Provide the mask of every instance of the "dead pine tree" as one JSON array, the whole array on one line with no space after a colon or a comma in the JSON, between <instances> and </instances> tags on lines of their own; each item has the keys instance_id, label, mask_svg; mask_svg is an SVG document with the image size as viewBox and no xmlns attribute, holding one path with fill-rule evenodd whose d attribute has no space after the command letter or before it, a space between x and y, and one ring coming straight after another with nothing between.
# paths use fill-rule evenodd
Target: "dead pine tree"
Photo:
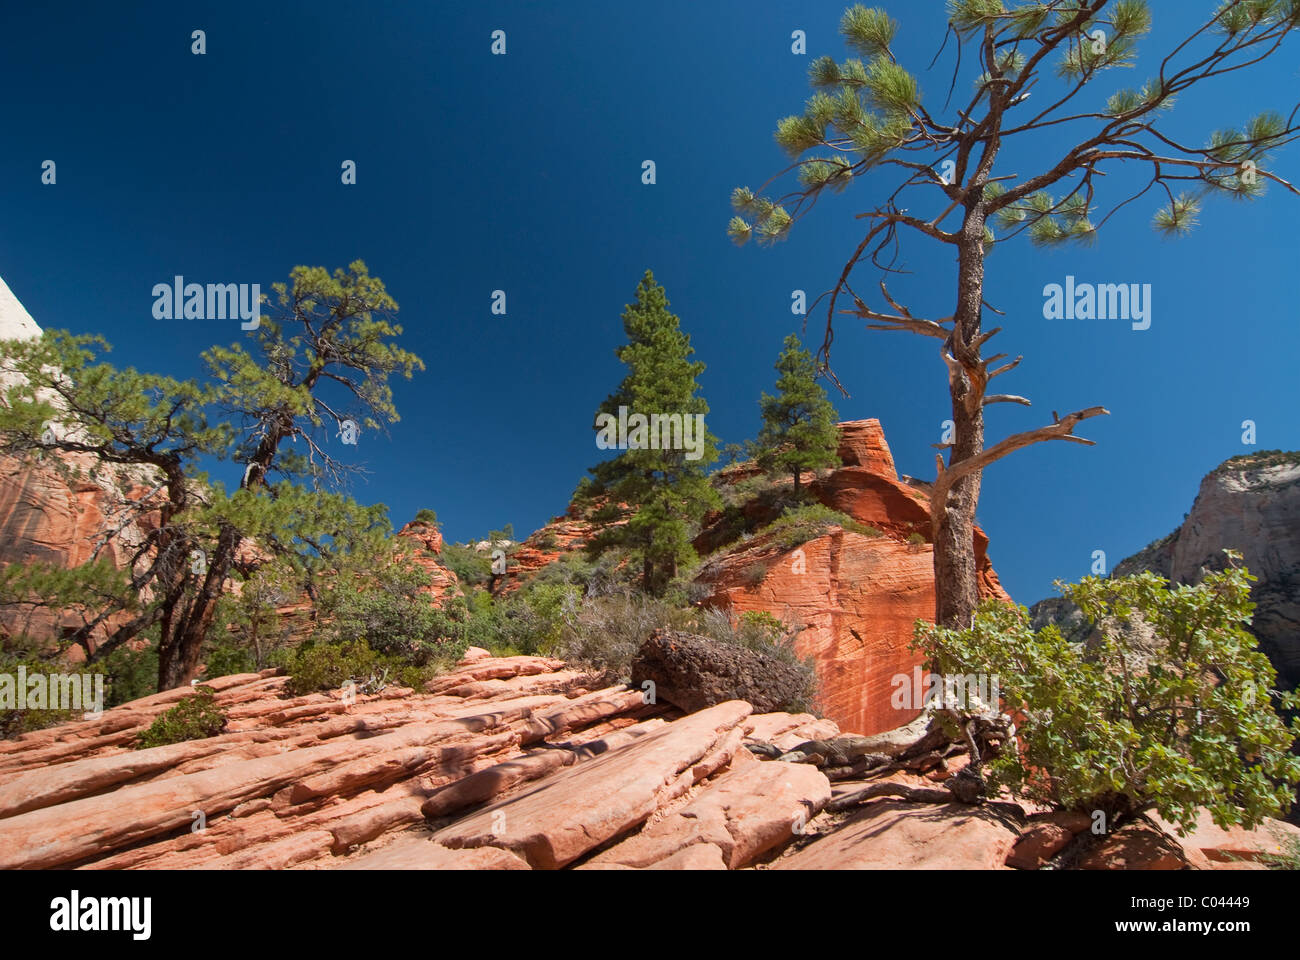
<instances>
[{"instance_id":1,"label":"dead pine tree","mask_svg":"<svg viewBox=\"0 0 1300 960\"><path fill-rule=\"evenodd\" d=\"M883 10L854 6L845 12L839 30L856 57L839 62L825 55L811 64L812 93L803 113L780 120L775 138L795 162L758 189L736 188L729 232L735 242L779 242L825 191L838 192L866 173L897 167L900 182L881 204L860 214L865 233L827 294L826 334L818 359L828 371L836 312L864 318L869 329L903 331L935 339L948 372L953 428L946 464L940 453L930 503L939 625L968 628L978 600L973 529L984 467L1025 446L1053 439L1091 444L1073 432L1082 421L1108 413L1101 405L1072 412L1038 428L986 444L985 409L997 403L1030 404L1026 397L990 391L991 381L1014 370L1023 358L983 352L1002 327L985 328L985 265L990 250L1025 233L1038 245L1091 242L1115 212L1140 199L1155 204L1154 227L1171 236L1194 227L1203 198L1212 194L1256 199L1270 182L1294 194L1300 191L1266 167L1275 150L1297 138L1297 105L1286 114L1264 109L1239 128L1212 132L1201 146L1183 142L1161 129L1160 120L1188 88L1248 68L1275 53L1300 24L1300 0L1231 0L1212 6L1201 24L1166 53L1157 72L1141 85L1111 90L1102 110L1092 106L1103 72L1136 64L1138 42L1150 29L1151 15L1145 0L1053 0L1015 4L995 0L950 0L943 46L953 41L957 57L947 101L934 115L923 101L915 78L891 51L898 25ZM938 319L919 317L892 297L884 281L897 267L903 236L953 248L956 266L954 313ZM1051 165L1036 171L999 169L998 162L1008 144L1045 133L1064 147ZM950 110L961 69L975 55L980 71L966 105ZM880 297L854 289L858 268L874 271ZM1132 189L1100 191L1101 178L1122 168ZM799 184L781 195L775 185L796 176Z\"/></svg>"}]
</instances>

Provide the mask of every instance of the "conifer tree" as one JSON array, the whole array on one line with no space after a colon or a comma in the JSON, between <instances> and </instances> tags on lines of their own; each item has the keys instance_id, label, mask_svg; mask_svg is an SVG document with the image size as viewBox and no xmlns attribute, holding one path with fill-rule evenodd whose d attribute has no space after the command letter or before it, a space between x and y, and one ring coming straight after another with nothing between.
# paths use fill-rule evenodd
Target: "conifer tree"
<instances>
[{"instance_id":1,"label":"conifer tree","mask_svg":"<svg viewBox=\"0 0 1300 960\"><path fill-rule=\"evenodd\" d=\"M262 319L249 349L241 343L205 351L207 381L180 381L96 362L103 339L53 330L36 339L0 342L0 373L9 374L0 404L0 451L69 469L57 454L89 454L105 469L126 468L153 484L143 495L124 497L122 513L93 549L97 561L132 520L155 514L142 544L116 543L128 564L115 574L97 562L66 571L43 563L6 574L1 600L32 608L62 603L80 614L84 623L63 639L98 659L148 631L158 630L159 689L185 685L198 671L203 642L214 626L222 594L251 549L292 564L306 588L342 554L373 545L391 532L383 505L362 506L336 489L355 468L326 446L329 431L372 429L397 419L388 378L424 368L419 358L392 343L402 329L390 321L398 306L359 260L344 270L296 267L288 284L275 284L278 310ZM199 469L201 456L229 464L239 472L233 493Z\"/></svg>"},{"instance_id":2,"label":"conifer tree","mask_svg":"<svg viewBox=\"0 0 1300 960\"><path fill-rule=\"evenodd\" d=\"M760 467L771 472L787 472L793 475L795 496L799 496L802 471L839 465L837 415L825 391L817 381L817 369L812 356L802 345L795 334L789 334L783 344L783 349L775 366L779 374L776 384L778 395L774 397L763 392L760 401L763 423L758 439Z\"/></svg>"},{"instance_id":3,"label":"conifer tree","mask_svg":"<svg viewBox=\"0 0 1300 960\"><path fill-rule=\"evenodd\" d=\"M698 394L698 378L706 364L691 359L695 352L676 315L670 313L665 291L648 269L637 287L635 303L626 306L621 318L628 341L615 352L628 371L619 388L600 405L597 418L598 443L616 438L614 428L627 427L619 455L590 469L594 482L584 485L579 495L604 501L595 518L605 527L592 541L591 551L596 554L615 546L627 549L642 563L642 587L650 593L661 594L682 564L695 556L689 541L694 526L718 498L706 479L705 468L717 458L716 440L702 424L709 405ZM639 427L637 416L649 422Z\"/></svg>"}]
</instances>

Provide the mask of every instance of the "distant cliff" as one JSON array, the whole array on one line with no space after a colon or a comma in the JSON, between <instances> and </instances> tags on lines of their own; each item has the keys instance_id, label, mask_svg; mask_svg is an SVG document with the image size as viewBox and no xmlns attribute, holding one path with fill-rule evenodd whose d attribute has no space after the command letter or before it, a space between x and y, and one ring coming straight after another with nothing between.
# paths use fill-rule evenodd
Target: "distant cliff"
<instances>
[{"instance_id":1,"label":"distant cliff","mask_svg":"<svg viewBox=\"0 0 1300 960\"><path fill-rule=\"evenodd\" d=\"M1146 569L1177 583L1197 583L1205 571L1223 568L1225 548L1240 551L1250 572L1258 578L1251 594L1256 604L1252 630L1279 673L1282 684L1290 689L1300 684L1300 452L1268 451L1229 459L1204 478L1195 501L1183 524L1177 530L1114 567L1113 576L1123 576ZM1067 634L1081 640L1088 630L1078 610L1061 598L1049 598L1031 607L1035 628L1056 622Z\"/></svg>"}]
</instances>

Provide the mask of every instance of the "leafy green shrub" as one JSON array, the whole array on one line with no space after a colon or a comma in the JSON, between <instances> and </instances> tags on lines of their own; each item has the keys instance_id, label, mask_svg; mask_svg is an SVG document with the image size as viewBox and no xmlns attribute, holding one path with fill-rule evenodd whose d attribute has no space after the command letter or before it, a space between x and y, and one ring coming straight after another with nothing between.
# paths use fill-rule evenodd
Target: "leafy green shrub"
<instances>
[{"instance_id":1,"label":"leafy green shrub","mask_svg":"<svg viewBox=\"0 0 1300 960\"><path fill-rule=\"evenodd\" d=\"M487 585L492 577L490 552L476 551L472 545L458 544L444 544L442 554L442 562L454 572L459 582L466 591Z\"/></svg>"},{"instance_id":2,"label":"leafy green shrub","mask_svg":"<svg viewBox=\"0 0 1300 960\"><path fill-rule=\"evenodd\" d=\"M0 673L11 675L15 699L13 708L0 707L0 739L16 737L28 732L83 718L84 712L92 708L61 710L48 707L52 700L46 699L46 707L17 709L17 686L19 667L23 668L26 677L56 673L66 673L70 668L67 664L39 656L35 652L36 645L23 642L21 651L13 649L0 651ZM77 664L75 668L78 672L101 673L104 668L100 665Z\"/></svg>"},{"instance_id":3,"label":"leafy green shrub","mask_svg":"<svg viewBox=\"0 0 1300 960\"><path fill-rule=\"evenodd\" d=\"M138 736L135 749L143 749L216 736L222 731L226 722L225 711L214 703L215 693L211 687L200 685L194 688L194 695L182 699L174 706L157 717L148 729Z\"/></svg>"},{"instance_id":4,"label":"leafy green shrub","mask_svg":"<svg viewBox=\"0 0 1300 960\"><path fill-rule=\"evenodd\" d=\"M212 643L204 658L204 677L214 678L242 673L254 672L258 669L253 654L245 648L227 638Z\"/></svg>"},{"instance_id":5,"label":"leafy green shrub","mask_svg":"<svg viewBox=\"0 0 1300 960\"><path fill-rule=\"evenodd\" d=\"M1025 610L989 600L981 605L970 630L953 631L918 621L916 644L929 658L929 668L943 674L987 674L998 678L1004 707L1014 714L1021 750L1004 750L989 763L989 780L1045 803L1087 811L1102 809L1114 820L1155 808L1164 819L1190 830L1198 807L1209 808L1217 824L1253 826L1287 812L1300 779L1300 758L1288 753L1300 730L1300 719L1288 729L1273 710L1295 710L1300 696L1275 690L1276 673L1245 626L1251 621L1250 574L1233 566L1206 576L1200 585L1173 587L1150 571L1123 578L1087 578L1062 590L1097 628L1088 644L1069 643L1053 625L1034 633Z\"/></svg>"},{"instance_id":6,"label":"leafy green shrub","mask_svg":"<svg viewBox=\"0 0 1300 960\"><path fill-rule=\"evenodd\" d=\"M907 543L915 545L922 545L927 543L927 538L922 534L918 532L912 532L907 538Z\"/></svg>"},{"instance_id":7,"label":"leafy green shrub","mask_svg":"<svg viewBox=\"0 0 1300 960\"><path fill-rule=\"evenodd\" d=\"M322 637L328 642L342 645L364 640L373 651L395 658L404 665L420 667L456 663L468 645L463 619L437 606L425 589L431 583L428 574L417 565L390 564L367 572L364 578L342 577L322 597L320 607L322 619L327 622Z\"/></svg>"},{"instance_id":8,"label":"leafy green shrub","mask_svg":"<svg viewBox=\"0 0 1300 960\"><path fill-rule=\"evenodd\" d=\"M134 650L126 646L122 646L108 654L102 662L106 673L107 687L105 698L105 710L158 692L158 650L156 638L141 650Z\"/></svg>"},{"instance_id":9,"label":"leafy green shrub","mask_svg":"<svg viewBox=\"0 0 1300 960\"><path fill-rule=\"evenodd\" d=\"M746 612L734 625L729 615L722 611L686 606L670 597L657 598L632 590L583 599L574 615L566 620L553 655L603 673L610 683L629 681L632 661L652 631L661 629L685 631L706 637L716 642L738 645L798 666L807 678L802 695L784 706L787 710L815 712L817 681L813 664L795 654L793 637L797 630L787 628L782 621L766 612Z\"/></svg>"},{"instance_id":10,"label":"leafy green shrub","mask_svg":"<svg viewBox=\"0 0 1300 960\"><path fill-rule=\"evenodd\" d=\"M440 525L435 511L428 508L422 508L416 514L414 518L414 522L421 523L425 523L436 527Z\"/></svg>"}]
</instances>

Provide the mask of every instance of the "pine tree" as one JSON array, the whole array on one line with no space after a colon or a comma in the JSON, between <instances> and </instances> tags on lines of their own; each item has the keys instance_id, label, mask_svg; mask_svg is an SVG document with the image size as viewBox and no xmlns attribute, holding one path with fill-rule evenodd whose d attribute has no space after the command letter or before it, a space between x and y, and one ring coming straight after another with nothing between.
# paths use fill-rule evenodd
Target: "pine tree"
<instances>
[{"instance_id":1,"label":"pine tree","mask_svg":"<svg viewBox=\"0 0 1300 960\"><path fill-rule=\"evenodd\" d=\"M954 426L946 463L939 456L930 498L938 623L953 629L969 628L979 595L974 531L984 467L1028 445L1055 440L1092 445L1073 433L1080 422L1109 413L1101 406L1087 407L990 444L985 441L985 410L993 404L1030 404L1023 396L991 392L992 379L1013 372L1023 358L983 352L1002 326L985 327L985 310L1002 314L985 300L985 265L990 253L1022 233L1040 247L1094 242L1113 213L1149 195L1160 200L1151 225L1172 237L1194 228L1204 197L1259 198L1268 184L1297 196L1300 189L1268 168L1278 150L1300 138L1300 110L1263 110L1235 127L1212 132L1197 146L1184 129L1170 130L1162 117L1185 92L1271 57L1300 27L1300 0L1227 0L1210 6L1201 25L1154 57L1160 71L1139 85L1103 88L1110 71L1136 66L1139 41L1151 31L1152 17L1147 0L948 0L944 40L956 39L955 65L945 98L926 98L894 48L899 25L886 11L857 4L845 10L839 31L854 55L842 61L822 55L809 66L814 91L802 113L779 120L775 137L794 162L785 170L799 180L787 190L777 186L735 189L729 234L738 244L780 242L825 192L841 193L857 178L902 171L879 204L855 215L863 230L828 297L822 359L828 364L837 310L865 319L870 329L908 332L940 341ZM895 273L904 238L938 242L954 268L955 307L946 317L929 319L893 297L883 282ZM1025 141L1051 143L1059 152L1037 169L1023 169L1017 148ZM858 267L880 277L880 299L870 302ZM952 94L961 73L973 84L968 94Z\"/></svg>"},{"instance_id":2,"label":"pine tree","mask_svg":"<svg viewBox=\"0 0 1300 960\"><path fill-rule=\"evenodd\" d=\"M205 353L207 381L180 381L96 362L97 349L108 349L102 338L49 330L39 339L0 342L0 369L14 376L0 401L0 450L20 458L42 458L66 471L57 453L89 453L106 466L148 471L155 485L147 495L126 499L120 523L103 540L119 537L131 514L143 518L156 511L144 545L118 544L132 566L116 575L96 563L62 571L45 564L4 576L0 602L77 610L84 620L63 642L82 645L94 661L149 631L158 631L159 689L181 686L197 674L204 640L213 632L221 599L248 544L294 567L306 588L342 555L382 539L391 531L383 505L367 507L328 487L339 485L354 468L325 448L325 430L341 430L347 422L370 431L397 419L388 379L394 373L408 377L424 363L392 342L402 329L388 319L398 306L359 260L344 270L296 267L288 284L274 284L279 310L262 318L251 346L214 347ZM238 484L232 493L200 471L200 457L237 467Z\"/></svg>"},{"instance_id":3,"label":"pine tree","mask_svg":"<svg viewBox=\"0 0 1300 960\"><path fill-rule=\"evenodd\" d=\"M758 439L759 450L758 464L770 472L788 472L793 476L795 496L799 496L802 471L839 465L837 415L825 391L817 382L817 370L811 354L805 350L795 334L787 336L775 367L779 374L776 384L779 394L775 397L763 393L760 401L763 423Z\"/></svg>"},{"instance_id":4,"label":"pine tree","mask_svg":"<svg viewBox=\"0 0 1300 960\"><path fill-rule=\"evenodd\" d=\"M709 406L698 394L698 378L706 364L690 359L695 352L677 317L670 312L665 292L648 269L637 287L635 303L626 306L621 318L629 342L615 351L629 370L618 389L605 400L597 412L598 445L623 449L619 455L590 469L595 482L583 487L583 496L604 501L595 518L605 526L591 544L593 554L617 546L631 551L642 563L642 584L645 591L660 595L681 565L694 557L689 539L694 525L719 500L706 479L705 468L717 458L716 440L702 424ZM648 422L640 427L638 416Z\"/></svg>"}]
</instances>

